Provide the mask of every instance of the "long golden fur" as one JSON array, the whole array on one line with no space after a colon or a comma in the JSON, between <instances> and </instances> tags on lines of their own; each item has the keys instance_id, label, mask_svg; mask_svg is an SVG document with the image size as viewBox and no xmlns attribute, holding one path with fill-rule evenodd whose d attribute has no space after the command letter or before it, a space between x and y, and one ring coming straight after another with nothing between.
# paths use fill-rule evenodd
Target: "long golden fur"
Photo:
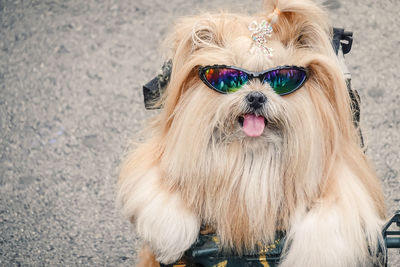
<instances>
[{"instance_id":1,"label":"long golden fur","mask_svg":"<svg viewBox=\"0 0 400 267\"><path fill-rule=\"evenodd\" d=\"M281 266L368 266L372 264L372 256L381 241L380 230L381 222L384 217L384 204L380 183L360 147L358 135L353 123L349 97L344 78L330 43L330 28L324 13L318 6L306 0L273 0L266 3L262 14L249 16L224 13L203 15L180 19L167 43L171 44L173 68L170 82L163 97L163 108L146 134L148 138L131 152L122 166L118 183L118 199L124 213L135 225L138 234L156 256L150 259L148 249L143 252L141 266L153 266L155 257L159 262L170 263L180 258L196 239L201 224L206 223L214 227L224 247L239 252L251 252L257 242L269 243L277 230L286 231L288 240ZM197 76L197 67L215 64L235 65L253 71L261 71L275 66L294 65L306 67L310 74L304 86L296 92L282 97L273 92L270 87L255 80L235 93L224 95L209 89ZM246 111L245 96L252 91L262 92L269 101L260 113L269 121L260 137L249 137L244 134L237 120ZM249 53L253 44L247 25L254 20L268 19L276 6L281 11L269 42L274 51L272 59L261 53Z\"/></svg>"}]
</instances>

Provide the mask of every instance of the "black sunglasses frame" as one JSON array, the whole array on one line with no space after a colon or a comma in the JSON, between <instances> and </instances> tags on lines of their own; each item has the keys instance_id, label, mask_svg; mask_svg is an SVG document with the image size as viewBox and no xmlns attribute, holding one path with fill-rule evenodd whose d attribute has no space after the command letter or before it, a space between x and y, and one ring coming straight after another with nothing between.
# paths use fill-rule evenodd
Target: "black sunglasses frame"
<instances>
[{"instance_id":1,"label":"black sunglasses frame","mask_svg":"<svg viewBox=\"0 0 400 267\"><path fill-rule=\"evenodd\" d=\"M305 78L296 88L284 93L278 95L282 96L290 94L301 88L309 78L309 74L307 69L303 67L287 65L283 66L280 66L263 71L259 72L255 72L249 71L245 69L233 66L225 65L221 65L215 64L217 65L211 65L199 67L198 74L201 80L210 88L220 93L224 94L228 94L231 92L225 92L217 89L207 80L205 76L205 72L209 69L231 69L243 72L248 75L248 81L258 78L262 82L263 82L266 74L272 71L281 70L293 69L298 70L305 72Z\"/></svg>"}]
</instances>

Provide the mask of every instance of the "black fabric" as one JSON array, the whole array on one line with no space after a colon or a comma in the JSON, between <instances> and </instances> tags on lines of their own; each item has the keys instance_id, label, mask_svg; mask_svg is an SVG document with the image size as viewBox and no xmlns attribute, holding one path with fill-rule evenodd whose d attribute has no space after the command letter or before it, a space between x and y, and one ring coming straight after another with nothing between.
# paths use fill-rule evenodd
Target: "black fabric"
<instances>
[{"instance_id":1,"label":"black fabric","mask_svg":"<svg viewBox=\"0 0 400 267\"><path fill-rule=\"evenodd\" d=\"M250 266L257 267L261 267L265 266L278 267L285 242L285 234L281 232L277 232L275 241L268 245L260 247L258 250L259 252L253 255L244 255L240 256L235 254L229 253L227 254L221 253L221 248L219 245L219 239L215 234L199 235L197 240L191 248L185 252L184 256L178 261L172 264L166 265L161 264L160 267L211 267L215 266L236 267Z\"/></svg>"},{"instance_id":2,"label":"black fabric","mask_svg":"<svg viewBox=\"0 0 400 267\"><path fill-rule=\"evenodd\" d=\"M333 27L332 45L334 50L337 55L338 55L339 48L342 47L343 54L345 54L349 53L352 47L352 41L353 33L348 31L346 31L342 28L337 28Z\"/></svg>"},{"instance_id":3,"label":"black fabric","mask_svg":"<svg viewBox=\"0 0 400 267\"><path fill-rule=\"evenodd\" d=\"M145 108L148 109L157 109L160 107L155 106L156 101L161 98L160 97L159 82L159 77L157 76L143 86L143 92Z\"/></svg>"},{"instance_id":4,"label":"black fabric","mask_svg":"<svg viewBox=\"0 0 400 267\"><path fill-rule=\"evenodd\" d=\"M162 94L165 90L169 82L172 70L172 60L168 60L163 64L162 69L162 74L160 74L147 83L143 87L143 92L145 108L148 109L158 109L162 108L160 105L159 101Z\"/></svg>"}]
</instances>

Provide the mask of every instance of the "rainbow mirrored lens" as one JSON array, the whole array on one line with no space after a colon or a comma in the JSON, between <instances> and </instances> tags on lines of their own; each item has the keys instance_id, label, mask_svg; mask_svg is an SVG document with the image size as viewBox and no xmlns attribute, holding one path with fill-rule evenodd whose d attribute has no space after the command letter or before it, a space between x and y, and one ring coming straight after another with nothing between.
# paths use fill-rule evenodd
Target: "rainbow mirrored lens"
<instances>
[{"instance_id":1,"label":"rainbow mirrored lens","mask_svg":"<svg viewBox=\"0 0 400 267\"><path fill-rule=\"evenodd\" d=\"M227 68L210 68L204 71L204 77L211 86L218 91L223 93L234 92L241 88L245 84L248 82L248 75L244 72L239 70Z\"/></svg>"},{"instance_id":2,"label":"rainbow mirrored lens","mask_svg":"<svg viewBox=\"0 0 400 267\"><path fill-rule=\"evenodd\" d=\"M220 65L201 67L199 70L199 76L207 86L221 93L230 93L235 92L248 82L249 80L257 78L264 83L268 83L275 92L280 95L285 95L293 92L303 85L307 78L307 70L301 67L291 66L283 66L261 72L252 72L232 66Z\"/></svg>"},{"instance_id":3,"label":"rainbow mirrored lens","mask_svg":"<svg viewBox=\"0 0 400 267\"><path fill-rule=\"evenodd\" d=\"M285 69L278 69L267 72L265 75L263 82L268 82L275 92L280 95L285 95L290 93L294 91L299 88L305 81L307 77L305 70L296 68L289 68Z\"/></svg>"}]
</instances>

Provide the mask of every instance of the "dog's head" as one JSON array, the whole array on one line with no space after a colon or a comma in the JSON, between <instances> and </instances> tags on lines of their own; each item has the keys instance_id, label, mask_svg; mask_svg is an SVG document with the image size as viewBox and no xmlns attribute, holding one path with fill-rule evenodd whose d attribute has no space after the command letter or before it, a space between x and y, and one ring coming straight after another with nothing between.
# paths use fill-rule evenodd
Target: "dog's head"
<instances>
[{"instance_id":1,"label":"dog's head","mask_svg":"<svg viewBox=\"0 0 400 267\"><path fill-rule=\"evenodd\" d=\"M314 144L319 143L319 153L330 153L338 136L343 134L348 138L354 137L354 128L352 124L349 99L345 83L330 42L330 30L323 12L316 6L306 1L283 0L266 2L264 13L254 17L221 13L185 18L178 22L169 40L172 45L172 73L170 82L164 96L164 108L160 117L159 123L170 144L177 150L177 144L183 144L183 148L193 154L211 145L215 146L239 143L247 149L264 149L271 144L291 151L290 155L305 158L303 153L312 150ZM266 47L272 50L272 56L266 53L253 38L254 30L249 29L249 25L254 28L264 20L270 22L273 30L271 36L266 38ZM256 78L241 77L241 68L246 73L264 72ZM289 90L302 83L297 90L280 92L276 87L289 84ZM275 70L289 65L288 69ZM234 83L227 88L227 82Z\"/></svg>"}]
</instances>

